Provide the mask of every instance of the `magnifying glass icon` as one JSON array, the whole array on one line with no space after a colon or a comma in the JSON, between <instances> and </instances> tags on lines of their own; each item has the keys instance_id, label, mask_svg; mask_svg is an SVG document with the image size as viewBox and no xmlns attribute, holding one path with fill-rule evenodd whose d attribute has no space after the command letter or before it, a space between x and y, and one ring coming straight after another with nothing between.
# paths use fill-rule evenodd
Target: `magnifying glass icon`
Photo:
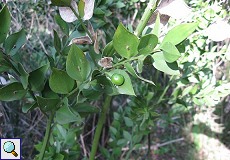
<instances>
[{"instance_id":1,"label":"magnifying glass icon","mask_svg":"<svg viewBox=\"0 0 230 160\"><path fill-rule=\"evenodd\" d=\"M3 148L5 152L13 154L16 158L18 155L15 151L15 146L13 142L9 141L8 141L3 144Z\"/></svg>"}]
</instances>

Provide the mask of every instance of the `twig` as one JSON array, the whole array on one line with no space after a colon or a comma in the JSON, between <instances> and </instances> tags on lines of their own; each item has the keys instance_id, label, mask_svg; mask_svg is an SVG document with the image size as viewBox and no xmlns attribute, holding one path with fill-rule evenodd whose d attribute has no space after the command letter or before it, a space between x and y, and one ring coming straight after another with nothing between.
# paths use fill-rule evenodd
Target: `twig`
<instances>
[{"instance_id":1,"label":"twig","mask_svg":"<svg viewBox=\"0 0 230 160\"><path fill-rule=\"evenodd\" d=\"M85 147L84 138L82 134L80 134L80 138L83 150L85 158L87 156L87 152Z\"/></svg>"}]
</instances>

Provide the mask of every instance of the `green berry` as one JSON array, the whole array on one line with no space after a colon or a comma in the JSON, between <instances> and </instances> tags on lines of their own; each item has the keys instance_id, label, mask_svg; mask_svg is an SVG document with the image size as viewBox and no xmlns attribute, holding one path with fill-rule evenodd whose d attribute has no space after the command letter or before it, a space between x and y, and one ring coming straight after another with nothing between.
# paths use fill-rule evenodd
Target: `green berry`
<instances>
[{"instance_id":1,"label":"green berry","mask_svg":"<svg viewBox=\"0 0 230 160\"><path fill-rule=\"evenodd\" d=\"M112 75L111 80L112 83L118 86L121 86L123 84L125 80L123 75L115 73L115 74Z\"/></svg>"}]
</instances>

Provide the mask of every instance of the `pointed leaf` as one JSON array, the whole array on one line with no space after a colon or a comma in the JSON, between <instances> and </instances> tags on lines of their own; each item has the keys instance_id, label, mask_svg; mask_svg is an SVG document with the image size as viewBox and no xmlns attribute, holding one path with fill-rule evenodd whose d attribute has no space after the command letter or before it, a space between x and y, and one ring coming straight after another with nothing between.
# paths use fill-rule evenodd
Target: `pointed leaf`
<instances>
[{"instance_id":1,"label":"pointed leaf","mask_svg":"<svg viewBox=\"0 0 230 160\"><path fill-rule=\"evenodd\" d=\"M39 107L40 107L40 109L46 112L52 110L54 110L57 106L60 101L60 99L48 98L46 98L38 96L35 98L37 98L37 102Z\"/></svg>"},{"instance_id":2,"label":"pointed leaf","mask_svg":"<svg viewBox=\"0 0 230 160\"><path fill-rule=\"evenodd\" d=\"M102 55L105 56L109 57L113 55L115 51L114 47L113 46L113 41L112 41L108 43L103 50Z\"/></svg>"},{"instance_id":3,"label":"pointed leaf","mask_svg":"<svg viewBox=\"0 0 230 160\"><path fill-rule=\"evenodd\" d=\"M158 38L160 35L160 14L158 13L156 18L154 27L151 33L157 36Z\"/></svg>"},{"instance_id":4,"label":"pointed leaf","mask_svg":"<svg viewBox=\"0 0 230 160\"><path fill-rule=\"evenodd\" d=\"M11 55L11 56L15 55L20 48L25 44L26 40L26 34L24 30L23 29L21 30L20 31L13 34L7 37L7 38L4 44L5 49L6 53Z\"/></svg>"},{"instance_id":5,"label":"pointed leaf","mask_svg":"<svg viewBox=\"0 0 230 160\"><path fill-rule=\"evenodd\" d=\"M27 113L32 109L38 107L38 105L35 101L34 103L30 103L26 104L22 107L22 111L23 113Z\"/></svg>"},{"instance_id":6,"label":"pointed leaf","mask_svg":"<svg viewBox=\"0 0 230 160\"><path fill-rule=\"evenodd\" d=\"M11 20L11 16L9 11L6 5L5 5L1 11L0 12L0 20L1 18L0 25L0 43L4 42L4 40L5 40L10 27Z\"/></svg>"},{"instance_id":7,"label":"pointed leaf","mask_svg":"<svg viewBox=\"0 0 230 160\"><path fill-rule=\"evenodd\" d=\"M122 56L122 57L129 58L138 54L138 48L139 40L135 35L131 33L120 23L114 35L113 40L113 45L118 54Z\"/></svg>"},{"instance_id":8,"label":"pointed leaf","mask_svg":"<svg viewBox=\"0 0 230 160\"><path fill-rule=\"evenodd\" d=\"M69 27L67 23L62 19L60 15L55 15L55 21L59 26L63 33L66 33L64 34L69 35Z\"/></svg>"},{"instance_id":9,"label":"pointed leaf","mask_svg":"<svg viewBox=\"0 0 230 160\"><path fill-rule=\"evenodd\" d=\"M62 45L61 41L56 31L54 30L53 29L54 39L54 46L57 52L60 53Z\"/></svg>"},{"instance_id":10,"label":"pointed leaf","mask_svg":"<svg viewBox=\"0 0 230 160\"><path fill-rule=\"evenodd\" d=\"M29 73L29 83L31 86L31 90L34 91L41 91L44 87L46 78L45 76L47 71L49 67L49 65L45 65Z\"/></svg>"},{"instance_id":11,"label":"pointed leaf","mask_svg":"<svg viewBox=\"0 0 230 160\"><path fill-rule=\"evenodd\" d=\"M142 37L141 36L140 42L138 46L139 54L143 54L144 55L152 53L154 50L154 49L158 43L158 39L156 35L152 34L148 34L146 35Z\"/></svg>"},{"instance_id":12,"label":"pointed leaf","mask_svg":"<svg viewBox=\"0 0 230 160\"><path fill-rule=\"evenodd\" d=\"M21 83L17 82L13 82L15 83L12 83L8 85L1 88L0 89L0 100L3 101L10 101L19 100L21 99L26 95L27 91L25 90L24 89Z\"/></svg>"},{"instance_id":13,"label":"pointed leaf","mask_svg":"<svg viewBox=\"0 0 230 160\"><path fill-rule=\"evenodd\" d=\"M68 54L66 64L66 70L68 75L72 78L76 80L81 82L85 81L88 77L90 73L91 70L89 62L87 60L85 55L81 49L79 48L74 44L73 45L72 43L71 48Z\"/></svg>"},{"instance_id":14,"label":"pointed leaf","mask_svg":"<svg viewBox=\"0 0 230 160\"><path fill-rule=\"evenodd\" d=\"M75 113L72 112L68 106L64 105L64 106L60 108L60 109L56 111L56 119L59 124L67 124L73 122L80 122L82 121L80 116L77 112Z\"/></svg>"},{"instance_id":15,"label":"pointed leaf","mask_svg":"<svg viewBox=\"0 0 230 160\"><path fill-rule=\"evenodd\" d=\"M198 23L184 23L186 24L181 24L175 27L168 32L164 38L162 42L163 45L166 42L170 42L174 45L177 45L178 44L184 40L191 34L194 32L198 25Z\"/></svg>"},{"instance_id":16,"label":"pointed leaf","mask_svg":"<svg viewBox=\"0 0 230 160\"><path fill-rule=\"evenodd\" d=\"M180 53L177 48L173 44L169 42L165 42L161 47L161 48L163 51L164 57L166 62L167 62L171 63L175 61L181 56Z\"/></svg>"},{"instance_id":17,"label":"pointed leaf","mask_svg":"<svg viewBox=\"0 0 230 160\"><path fill-rule=\"evenodd\" d=\"M60 70L53 68L52 71L52 73L49 80L49 84L52 91L56 93L62 94L66 94L68 93L73 89L75 81L70 77L68 75L65 71Z\"/></svg>"},{"instance_id":18,"label":"pointed leaf","mask_svg":"<svg viewBox=\"0 0 230 160\"><path fill-rule=\"evenodd\" d=\"M116 88L118 92L118 93L122 94L131 95L135 95L131 81L129 76L125 71L118 69L116 69L109 72L105 72L107 73L109 80L111 76L112 77L113 74L118 73L116 74L121 74L124 78L125 80L123 84L119 86L116 86Z\"/></svg>"},{"instance_id":19,"label":"pointed leaf","mask_svg":"<svg viewBox=\"0 0 230 160\"><path fill-rule=\"evenodd\" d=\"M158 70L159 70L167 74L174 75L179 75L180 73L178 69L177 63L176 62L174 63L167 63L164 58L164 56L162 52L158 52L152 55L152 56L154 60L153 66Z\"/></svg>"},{"instance_id":20,"label":"pointed leaf","mask_svg":"<svg viewBox=\"0 0 230 160\"><path fill-rule=\"evenodd\" d=\"M139 76L139 74L138 76L136 72L130 63L125 63L124 66L125 66L127 71L133 76L136 78L138 78L143 81L144 81L153 85L155 85L153 82L142 77Z\"/></svg>"},{"instance_id":21,"label":"pointed leaf","mask_svg":"<svg viewBox=\"0 0 230 160\"><path fill-rule=\"evenodd\" d=\"M22 84L25 90L27 88L28 84L28 79L29 75L26 71L21 63L18 63L18 68L17 66L18 71L20 74L20 79Z\"/></svg>"},{"instance_id":22,"label":"pointed leaf","mask_svg":"<svg viewBox=\"0 0 230 160\"><path fill-rule=\"evenodd\" d=\"M83 18L84 16L85 0L80 0L78 4L78 8L80 17Z\"/></svg>"}]
</instances>

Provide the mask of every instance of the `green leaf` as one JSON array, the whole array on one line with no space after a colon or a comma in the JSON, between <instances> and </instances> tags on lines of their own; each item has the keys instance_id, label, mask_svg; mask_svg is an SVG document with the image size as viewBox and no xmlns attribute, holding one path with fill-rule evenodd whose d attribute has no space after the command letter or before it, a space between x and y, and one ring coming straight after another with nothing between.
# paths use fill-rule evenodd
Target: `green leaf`
<instances>
[{"instance_id":1,"label":"green leaf","mask_svg":"<svg viewBox=\"0 0 230 160\"><path fill-rule=\"evenodd\" d=\"M67 57L66 66L66 70L68 75L72 78L78 81L83 82L87 79L90 73L91 69L90 64L87 60L85 55L81 49L79 48L74 44L72 44L69 52Z\"/></svg>"},{"instance_id":2,"label":"green leaf","mask_svg":"<svg viewBox=\"0 0 230 160\"><path fill-rule=\"evenodd\" d=\"M31 86L31 90L34 91L41 91L44 87L45 82L46 78L45 76L47 71L49 67L49 65L45 65L29 73L29 83Z\"/></svg>"},{"instance_id":3,"label":"green leaf","mask_svg":"<svg viewBox=\"0 0 230 160\"><path fill-rule=\"evenodd\" d=\"M13 82L15 83L8 84L8 85L1 88L0 89L0 100L3 101L11 101L18 100L22 99L26 94L27 93L26 89L25 91L21 83L17 82Z\"/></svg>"},{"instance_id":4,"label":"green leaf","mask_svg":"<svg viewBox=\"0 0 230 160\"><path fill-rule=\"evenodd\" d=\"M11 56L15 55L20 48L25 44L26 40L26 31L25 33L24 29L20 30L20 31L13 34L7 37L7 38L4 44L5 49L6 53L11 55Z\"/></svg>"},{"instance_id":5,"label":"green leaf","mask_svg":"<svg viewBox=\"0 0 230 160\"><path fill-rule=\"evenodd\" d=\"M154 27L151 33L157 36L158 38L160 35L160 16L158 12L157 16Z\"/></svg>"},{"instance_id":6,"label":"green leaf","mask_svg":"<svg viewBox=\"0 0 230 160\"><path fill-rule=\"evenodd\" d=\"M22 84L25 90L27 88L28 84L28 79L29 75L26 71L21 63L18 63L18 68L17 66L18 71L20 74L20 79Z\"/></svg>"},{"instance_id":7,"label":"green leaf","mask_svg":"<svg viewBox=\"0 0 230 160\"><path fill-rule=\"evenodd\" d=\"M83 18L84 16L85 0L80 0L78 4L78 9L80 17Z\"/></svg>"},{"instance_id":8,"label":"green leaf","mask_svg":"<svg viewBox=\"0 0 230 160\"><path fill-rule=\"evenodd\" d=\"M0 12L0 20L1 18L0 25L0 43L4 42L6 38L8 32L10 28L11 18L10 12L9 11L6 5L5 5L1 11Z\"/></svg>"},{"instance_id":9,"label":"green leaf","mask_svg":"<svg viewBox=\"0 0 230 160\"><path fill-rule=\"evenodd\" d=\"M103 50L102 55L105 56L109 57L113 55L115 50L114 49L113 45L113 41L112 41L108 43Z\"/></svg>"},{"instance_id":10,"label":"green leaf","mask_svg":"<svg viewBox=\"0 0 230 160\"><path fill-rule=\"evenodd\" d=\"M52 71L52 73L49 80L49 85L52 91L54 91L56 93L62 94L66 94L70 92L73 89L75 81L70 77L68 75L65 71L59 70L55 68L53 68Z\"/></svg>"},{"instance_id":11,"label":"green leaf","mask_svg":"<svg viewBox=\"0 0 230 160\"><path fill-rule=\"evenodd\" d=\"M82 121L80 115L77 113L73 113L70 109L70 108L65 105L62 107L58 110L57 109L56 115L56 119L59 124L67 124L71 122L80 122Z\"/></svg>"},{"instance_id":12,"label":"green leaf","mask_svg":"<svg viewBox=\"0 0 230 160\"><path fill-rule=\"evenodd\" d=\"M128 117L124 117L124 120L127 127L132 127L134 125L133 121L129 118Z\"/></svg>"},{"instance_id":13,"label":"green leaf","mask_svg":"<svg viewBox=\"0 0 230 160\"><path fill-rule=\"evenodd\" d=\"M40 107L40 109L46 112L51 110L55 109L60 101L60 99L48 98L46 98L38 96L35 98L37 98L37 102L39 107Z\"/></svg>"},{"instance_id":14,"label":"green leaf","mask_svg":"<svg viewBox=\"0 0 230 160\"><path fill-rule=\"evenodd\" d=\"M122 57L129 58L138 54L138 48L139 40L135 35L131 33L120 23L114 35L113 40L113 45L118 54L122 56Z\"/></svg>"},{"instance_id":15,"label":"green leaf","mask_svg":"<svg viewBox=\"0 0 230 160\"><path fill-rule=\"evenodd\" d=\"M52 3L50 4L52 5L60 7L69 7L71 5L71 1L73 0L51 0Z\"/></svg>"},{"instance_id":16,"label":"green leaf","mask_svg":"<svg viewBox=\"0 0 230 160\"><path fill-rule=\"evenodd\" d=\"M118 93L122 94L131 95L135 95L131 81L129 76L125 71L118 69L116 69L109 72L106 72L106 75L107 73L109 79L111 78L114 73L121 74L124 78L125 79L124 83L120 86L115 86Z\"/></svg>"},{"instance_id":17,"label":"green leaf","mask_svg":"<svg viewBox=\"0 0 230 160\"><path fill-rule=\"evenodd\" d=\"M175 27L168 32L164 38L162 42L163 45L166 42L170 42L174 45L177 45L178 44L184 40L191 34L194 32L198 25L198 23L184 23L186 24L181 24Z\"/></svg>"},{"instance_id":18,"label":"green leaf","mask_svg":"<svg viewBox=\"0 0 230 160\"><path fill-rule=\"evenodd\" d=\"M69 35L69 28L68 23L65 22L60 16L61 15L55 15L55 22L57 23L64 34Z\"/></svg>"},{"instance_id":19,"label":"green leaf","mask_svg":"<svg viewBox=\"0 0 230 160\"><path fill-rule=\"evenodd\" d=\"M161 47L162 51L163 49L163 54L166 62L167 62L171 63L175 61L181 56L180 53L176 47L176 46L169 42L165 42Z\"/></svg>"},{"instance_id":20,"label":"green leaf","mask_svg":"<svg viewBox=\"0 0 230 160\"><path fill-rule=\"evenodd\" d=\"M132 139L132 137L130 133L126 131L123 131L123 135L126 140L131 141Z\"/></svg>"},{"instance_id":21,"label":"green leaf","mask_svg":"<svg viewBox=\"0 0 230 160\"><path fill-rule=\"evenodd\" d=\"M54 46L57 52L60 53L62 45L61 41L56 31L54 30L53 29L54 39Z\"/></svg>"},{"instance_id":22,"label":"green leaf","mask_svg":"<svg viewBox=\"0 0 230 160\"><path fill-rule=\"evenodd\" d=\"M24 113L28 113L28 111L39 106L37 104L35 101L34 103L30 103L26 104L22 107L22 112Z\"/></svg>"},{"instance_id":23,"label":"green leaf","mask_svg":"<svg viewBox=\"0 0 230 160\"><path fill-rule=\"evenodd\" d=\"M143 54L144 55L152 53L154 50L154 49L158 43L158 39L156 35L152 34L148 34L146 35L142 37L141 36L140 42L138 46L139 54Z\"/></svg>"},{"instance_id":24,"label":"green leaf","mask_svg":"<svg viewBox=\"0 0 230 160\"><path fill-rule=\"evenodd\" d=\"M7 56L0 50L0 73L7 71L10 69L11 69L12 66L11 63L10 64L7 60Z\"/></svg>"},{"instance_id":25,"label":"green leaf","mask_svg":"<svg viewBox=\"0 0 230 160\"><path fill-rule=\"evenodd\" d=\"M131 64L127 62L127 63L124 64L124 66L125 66L127 71L133 76L136 78L138 78L143 81L144 81L153 85L155 85L154 82L151 81L139 76L139 74L138 76Z\"/></svg>"},{"instance_id":26,"label":"green leaf","mask_svg":"<svg viewBox=\"0 0 230 160\"><path fill-rule=\"evenodd\" d=\"M161 71L167 74L174 75L179 75L180 73L178 69L177 63L176 62L174 63L168 63L164 60L164 56L162 52L158 52L154 54L153 53L152 57L154 60L153 65L156 69Z\"/></svg>"},{"instance_id":27,"label":"green leaf","mask_svg":"<svg viewBox=\"0 0 230 160\"><path fill-rule=\"evenodd\" d=\"M85 116L91 114L97 113L99 112L99 108L93 106L87 103L79 103L81 104L77 104L71 108L73 111L78 113L82 116Z\"/></svg>"},{"instance_id":28,"label":"green leaf","mask_svg":"<svg viewBox=\"0 0 230 160\"><path fill-rule=\"evenodd\" d=\"M64 160L65 156L59 153L56 153L54 157L53 156L53 160Z\"/></svg>"}]
</instances>

